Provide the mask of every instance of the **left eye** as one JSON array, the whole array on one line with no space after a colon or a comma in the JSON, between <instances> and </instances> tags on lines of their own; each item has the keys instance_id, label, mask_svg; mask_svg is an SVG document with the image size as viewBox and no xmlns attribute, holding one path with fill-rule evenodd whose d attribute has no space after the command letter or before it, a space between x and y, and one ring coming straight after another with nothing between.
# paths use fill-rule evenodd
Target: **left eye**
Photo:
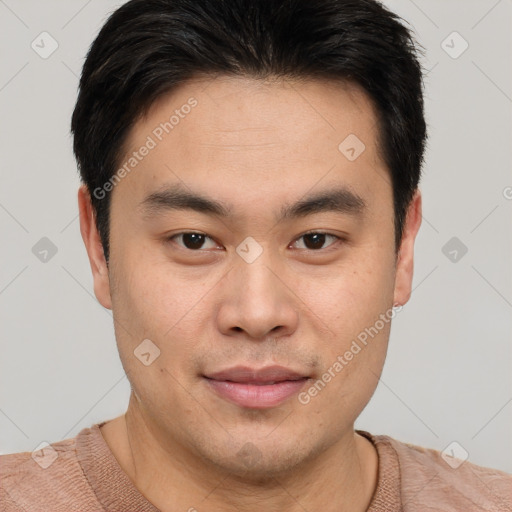
<instances>
[{"instance_id":1,"label":"left eye","mask_svg":"<svg viewBox=\"0 0 512 512\"><path fill-rule=\"evenodd\" d=\"M317 232L311 232L303 235L296 240L304 239L303 246L305 247L298 247L302 249L315 250L319 250L325 247L321 247L325 244L327 238L334 239L334 243L335 241L341 239L337 236L328 234L329 233ZM329 247L332 243L328 245Z\"/></svg>"}]
</instances>

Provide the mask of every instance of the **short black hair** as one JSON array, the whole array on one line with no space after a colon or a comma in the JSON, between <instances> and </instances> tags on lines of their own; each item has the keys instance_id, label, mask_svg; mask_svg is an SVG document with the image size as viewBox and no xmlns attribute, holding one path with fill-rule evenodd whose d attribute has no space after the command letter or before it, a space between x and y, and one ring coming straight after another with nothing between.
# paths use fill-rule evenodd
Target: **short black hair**
<instances>
[{"instance_id":1,"label":"short black hair","mask_svg":"<svg viewBox=\"0 0 512 512\"><path fill-rule=\"evenodd\" d=\"M378 148L391 177L394 205L396 250L400 246L407 209L419 182L427 137L423 100L422 68L419 59L424 51L400 17L375 0L131 0L112 13L91 45L82 71L77 102L72 117L73 146L82 182L88 187L107 263L109 258L109 217L111 193L93 194L112 178L122 157L123 146L129 130L157 99L185 81L203 75L238 75L257 79L273 77L290 78L334 79L359 84L370 97L378 115Z\"/></svg>"}]
</instances>

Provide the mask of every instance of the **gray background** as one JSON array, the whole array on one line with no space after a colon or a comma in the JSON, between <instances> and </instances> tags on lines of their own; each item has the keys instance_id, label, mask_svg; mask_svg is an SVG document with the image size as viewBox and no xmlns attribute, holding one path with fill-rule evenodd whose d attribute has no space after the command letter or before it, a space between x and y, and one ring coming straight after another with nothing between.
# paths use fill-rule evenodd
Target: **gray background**
<instances>
[{"instance_id":1,"label":"gray background","mask_svg":"<svg viewBox=\"0 0 512 512\"><path fill-rule=\"evenodd\" d=\"M512 395L511 348L512 314L511 260L512 253L511 98L512 0L399 0L384 2L413 25L418 39L426 49L426 112L430 138L423 181L424 219L417 243L413 297L393 323L389 353L379 387L355 427L441 450L456 440L475 463L512 472ZM76 95L78 78L86 51L107 16L121 2L0 0L1 74L0 78L1 152L0 224L2 237L0 274L1 352L0 385L0 453L34 450L42 441L52 442L76 435L82 428L125 412L130 388L117 355L111 314L94 298L90 268L79 230L76 193L79 183L68 130ZM31 250L45 236L57 247L56 255L48 254L44 263ZM46 60L30 47L33 40L41 53L52 48L46 30L59 46ZM455 58L464 44L455 31L470 45L465 52Z\"/></svg>"}]
</instances>

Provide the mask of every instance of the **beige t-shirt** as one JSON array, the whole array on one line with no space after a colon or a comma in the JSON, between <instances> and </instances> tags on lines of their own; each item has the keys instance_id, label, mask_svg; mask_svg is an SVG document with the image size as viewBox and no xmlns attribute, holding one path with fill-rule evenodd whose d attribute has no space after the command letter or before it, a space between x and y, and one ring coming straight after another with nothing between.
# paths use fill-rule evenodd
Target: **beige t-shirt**
<instances>
[{"instance_id":1,"label":"beige t-shirt","mask_svg":"<svg viewBox=\"0 0 512 512\"><path fill-rule=\"evenodd\" d=\"M109 511L130 512L158 512L157 508L140 493L120 466L105 441L99 428L105 422L82 429L76 437L53 443L34 455L30 452L0 455L0 510L4 512L75 512ZM466 461L455 469L442 458L440 452L400 442L384 435L373 435L361 430L356 431L369 439L377 449L379 461L377 486L367 512L423 512L436 511L489 512L512 511L512 475L500 471L478 466ZM195 508L202 510L198 503Z\"/></svg>"}]
</instances>

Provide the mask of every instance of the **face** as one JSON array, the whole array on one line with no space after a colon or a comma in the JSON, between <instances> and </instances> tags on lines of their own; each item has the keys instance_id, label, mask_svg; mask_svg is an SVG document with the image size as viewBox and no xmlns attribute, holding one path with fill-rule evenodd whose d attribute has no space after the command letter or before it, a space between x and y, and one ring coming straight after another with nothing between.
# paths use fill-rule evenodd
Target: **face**
<instances>
[{"instance_id":1,"label":"face","mask_svg":"<svg viewBox=\"0 0 512 512\"><path fill-rule=\"evenodd\" d=\"M419 195L413 200L400 255L395 255L393 196L389 175L378 153L376 114L367 96L358 87L327 82L259 81L241 78L219 78L190 82L160 99L130 131L117 179L112 186L109 270L102 258L95 227L82 218L82 232L97 243L86 242L94 274L96 295L104 306L113 310L118 349L135 397L131 404L167 450L237 473L277 474L309 459L353 434L353 423L372 396L383 368L394 305L408 301L412 276L412 242L419 226Z\"/></svg>"}]
</instances>

